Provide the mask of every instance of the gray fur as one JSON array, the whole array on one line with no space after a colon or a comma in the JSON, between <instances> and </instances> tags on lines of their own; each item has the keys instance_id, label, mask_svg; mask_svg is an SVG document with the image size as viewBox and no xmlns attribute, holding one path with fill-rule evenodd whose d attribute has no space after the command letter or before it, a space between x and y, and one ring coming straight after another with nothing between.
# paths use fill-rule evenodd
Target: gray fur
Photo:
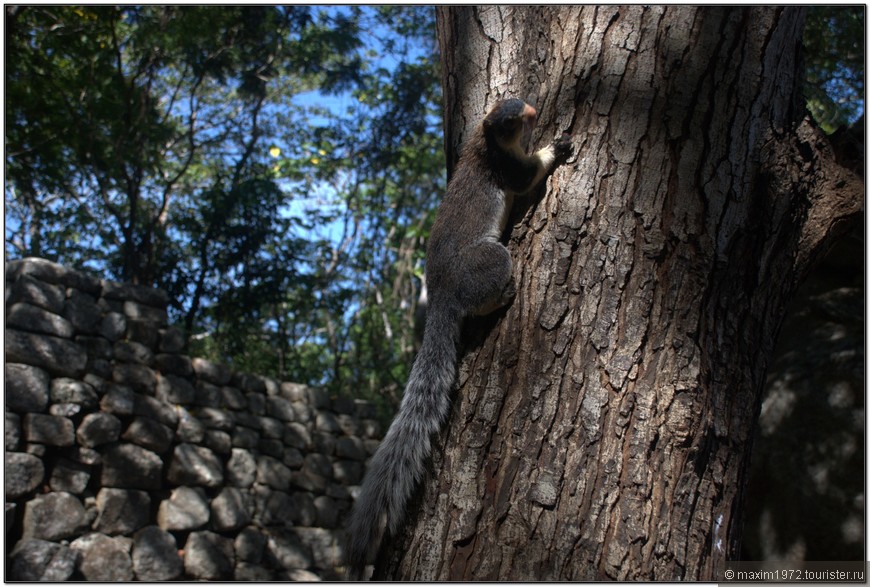
<instances>
[{"instance_id":1,"label":"gray fur","mask_svg":"<svg viewBox=\"0 0 870 587\"><path fill-rule=\"evenodd\" d=\"M567 135L530 156L519 147L523 131L535 123L535 110L516 99L499 102L467 140L430 234L427 256L428 315L421 348L412 368L399 411L370 464L348 526L347 561L349 578L359 580L366 565L374 560L385 533L395 534L399 530L408 499L422 477L425 463L430 454L432 437L443 425L450 409L450 394L456 377L457 349L462 321L467 315L488 313L510 302L515 293L509 252L500 241L515 196L534 190L555 165L570 156L571 146Z\"/></svg>"}]
</instances>

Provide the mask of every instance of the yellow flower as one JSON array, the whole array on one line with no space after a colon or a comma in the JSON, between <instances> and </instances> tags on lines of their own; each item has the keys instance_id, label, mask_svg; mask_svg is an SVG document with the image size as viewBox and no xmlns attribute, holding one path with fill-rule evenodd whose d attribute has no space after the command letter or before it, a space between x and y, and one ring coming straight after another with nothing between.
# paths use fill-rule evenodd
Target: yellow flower
<instances>
[{"instance_id":1,"label":"yellow flower","mask_svg":"<svg viewBox=\"0 0 870 587\"><path fill-rule=\"evenodd\" d=\"M281 152L280 148L274 146L269 149L269 153L273 158L277 158L280 156Z\"/></svg>"}]
</instances>

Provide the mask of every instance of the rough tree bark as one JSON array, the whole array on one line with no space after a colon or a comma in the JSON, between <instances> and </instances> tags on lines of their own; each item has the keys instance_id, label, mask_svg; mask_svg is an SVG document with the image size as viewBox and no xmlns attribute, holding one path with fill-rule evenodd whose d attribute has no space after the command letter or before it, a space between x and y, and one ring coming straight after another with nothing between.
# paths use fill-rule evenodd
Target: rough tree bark
<instances>
[{"instance_id":1,"label":"rough tree bark","mask_svg":"<svg viewBox=\"0 0 870 587\"><path fill-rule=\"evenodd\" d=\"M582 579L717 580L727 559L737 559L742 495L765 367L787 302L797 283L840 226L861 216L864 181L837 164L823 136L803 117L798 84L802 11L782 8L604 7L441 7L438 25L444 68L448 160L453 161L460 136L501 96L521 96L538 108L540 119L532 142L538 147L564 130L574 134L577 156L550 178L544 199L518 212L508 238L519 293L512 306L493 317L465 324L466 348L453 410L404 531L382 550L374 577L413 580L578 580Z\"/></svg>"}]
</instances>

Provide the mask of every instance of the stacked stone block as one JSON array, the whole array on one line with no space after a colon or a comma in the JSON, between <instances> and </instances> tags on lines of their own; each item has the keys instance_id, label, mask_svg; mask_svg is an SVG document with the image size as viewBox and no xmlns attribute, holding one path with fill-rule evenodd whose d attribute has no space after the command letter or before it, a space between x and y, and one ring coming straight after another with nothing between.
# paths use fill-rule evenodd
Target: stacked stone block
<instances>
[{"instance_id":1,"label":"stacked stone block","mask_svg":"<svg viewBox=\"0 0 870 587\"><path fill-rule=\"evenodd\" d=\"M380 432L372 406L359 400L334 399L321 390L232 371L222 365L185 355L181 333L168 325L166 294L158 290L103 280L34 257L6 263L5 463L7 580L159 581L164 580L313 580L338 578L344 522L368 459L376 449Z\"/></svg>"}]
</instances>

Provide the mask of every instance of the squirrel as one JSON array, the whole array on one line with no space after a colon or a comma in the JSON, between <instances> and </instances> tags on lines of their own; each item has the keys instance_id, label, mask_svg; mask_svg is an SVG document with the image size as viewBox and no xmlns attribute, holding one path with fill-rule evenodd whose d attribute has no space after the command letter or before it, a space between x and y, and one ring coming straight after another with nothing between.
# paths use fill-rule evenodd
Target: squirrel
<instances>
[{"instance_id":1,"label":"squirrel","mask_svg":"<svg viewBox=\"0 0 870 587\"><path fill-rule=\"evenodd\" d=\"M467 139L432 227L426 253L428 308L422 344L412 368L400 408L371 461L349 521L346 560L349 580L361 580L365 566L373 561L386 531L395 534L400 526L407 501L420 480L431 449L431 437L444 423L450 408L450 396L456 377L459 338L463 318L473 315L484 315L510 303L516 294L509 251L500 241L509 217L514 197L531 192L560 164L572 154L571 138L567 134L529 156L522 147L523 134L532 130L538 116L534 108L518 98L499 101Z\"/></svg>"}]
</instances>

